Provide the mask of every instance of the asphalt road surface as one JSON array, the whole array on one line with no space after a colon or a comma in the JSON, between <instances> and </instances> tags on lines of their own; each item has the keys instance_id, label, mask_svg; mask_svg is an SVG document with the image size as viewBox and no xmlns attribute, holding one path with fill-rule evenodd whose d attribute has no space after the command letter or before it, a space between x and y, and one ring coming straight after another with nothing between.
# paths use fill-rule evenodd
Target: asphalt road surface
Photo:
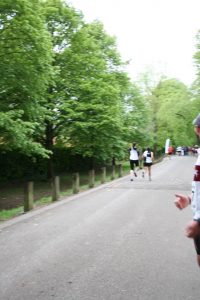
<instances>
[{"instance_id":1,"label":"asphalt road surface","mask_svg":"<svg viewBox=\"0 0 200 300\"><path fill-rule=\"evenodd\" d=\"M189 194L195 157L173 157L153 166L152 170L153 174L151 183L140 175L131 183L129 175L88 191L26 214L9 221L0 224L0 300L7 300L139 300L200 300L200 270L196 262L196 257L193 242L184 236L184 227L192 217L191 209L187 208L183 211L179 211L174 205L174 193L179 192Z\"/></svg>"}]
</instances>

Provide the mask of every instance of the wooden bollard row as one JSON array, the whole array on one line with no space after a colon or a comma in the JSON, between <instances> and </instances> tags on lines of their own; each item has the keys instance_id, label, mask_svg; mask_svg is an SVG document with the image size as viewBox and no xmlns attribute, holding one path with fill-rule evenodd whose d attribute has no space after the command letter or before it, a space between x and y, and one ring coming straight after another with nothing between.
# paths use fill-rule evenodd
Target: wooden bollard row
<instances>
[{"instance_id":1,"label":"wooden bollard row","mask_svg":"<svg viewBox=\"0 0 200 300\"><path fill-rule=\"evenodd\" d=\"M27 212L33 209L34 199L34 183L31 181L25 184L24 191L24 212ZM51 183L52 189L52 201L58 201L60 196L60 180L59 176L55 176ZM80 177L78 172L72 174L72 188L73 194L75 194L79 193L80 189ZM95 185L95 171L90 169L89 174L89 188L93 188ZM101 180L100 178L101 184L102 184L106 182L106 167L102 167L101 170ZM116 177L116 167L112 166L111 176L111 180L115 179ZM122 177L122 164L118 165L118 177Z\"/></svg>"},{"instance_id":2,"label":"wooden bollard row","mask_svg":"<svg viewBox=\"0 0 200 300\"><path fill-rule=\"evenodd\" d=\"M31 180L30 182L26 182L24 186L24 212L25 212L29 211L33 209L34 199L34 184ZM56 201L59 200L60 190L60 180L59 176L55 176L51 183L52 189L52 201Z\"/></svg>"},{"instance_id":3,"label":"wooden bollard row","mask_svg":"<svg viewBox=\"0 0 200 300\"><path fill-rule=\"evenodd\" d=\"M51 185L52 183L52 201L56 201L59 200L60 190L60 180L59 176L55 176L54 180L53 178Z\"/></svg>"},{"instance_id":4,"label":"wooden bollard row","mask_svg":"<svg viewBox=\"0 0 200 300\"><path fill-rule=\"evenodd\" d=\"M26 212L32 209L33 209L33 203L34 199L33 194L33 182L27 182L24 187L24 212Z\"/></svg>"}]
</instances>

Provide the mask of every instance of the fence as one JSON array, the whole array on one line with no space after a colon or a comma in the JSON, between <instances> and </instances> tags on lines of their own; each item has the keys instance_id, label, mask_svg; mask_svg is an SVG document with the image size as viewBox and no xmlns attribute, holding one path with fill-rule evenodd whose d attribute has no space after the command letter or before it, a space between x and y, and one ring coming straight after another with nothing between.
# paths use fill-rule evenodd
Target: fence
<instances>
[{"instance_id":1,"label":"fence","mask_svg":"<svg viewBox=\"0 0 200 300\"><path fill-rule=\"evenodd\" d=\"M27 212L33 209L34 205L34 181L30 181L25 183L24 192L24 212ZM52 195L52 201L58 201L60 197L60 178L59 176L55 176L52 181L51 183ZM72 174L72 188L73 194L76 194L80 192L80 176L78 172ZM122 177L123 174L122 165L120 164L116 166L112 166L111 176L111 180L113 180L118 177ZM88 174L88 187L92 189L95 185L95 170L90 170ZM106 167L102 167L101 170L101 178L100 180L101 184L105 183L106 181Z\"/></svg>"}]
</instances>

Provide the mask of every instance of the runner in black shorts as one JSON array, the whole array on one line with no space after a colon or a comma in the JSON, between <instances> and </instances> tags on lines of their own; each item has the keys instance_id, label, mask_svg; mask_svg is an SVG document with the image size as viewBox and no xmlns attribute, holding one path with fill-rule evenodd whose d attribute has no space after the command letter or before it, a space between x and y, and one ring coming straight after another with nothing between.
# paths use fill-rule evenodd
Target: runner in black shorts
<instances>
[{"instance_id":1,"label":"runner in black shorts","mask_svg":"<svg viewBox=\"0 0 200 300\"><path fill-rule=\"evenodd\" d=\"M144 151L144 152L142 156L144 159L144 166L147 170L148 175L149 179L150 182L152 179L151 174L152 176L151 171L151 167L153 163L154 156L153 153L149 147Z\"/></svg>"},{"instance_id":2,"label":"runner in black shorts","mask_svg":"<svg viewBox=\"0 0 200 300\"><path fill-rule=\"evenodd\" d=\"M139 166L139 160L130 160L130 166L131 170L135 171L134 170L136 169L134 168Z\"/></svg>"},{"instance_id":3,"label":"runner in black shorts","mask_svg":"<svg viewBox=\"0 0 200 300\"><path fill-rule=\"evenodd\" d=\"M130 157L129 156L130 162L130 170L131 168L130 173L131 181L133 181L133 173L137 178L136 167L140 166L139 165L139 151L138 151L135 143L133 143L132 147L129 149Z\"/></svg>"}]
</instances>

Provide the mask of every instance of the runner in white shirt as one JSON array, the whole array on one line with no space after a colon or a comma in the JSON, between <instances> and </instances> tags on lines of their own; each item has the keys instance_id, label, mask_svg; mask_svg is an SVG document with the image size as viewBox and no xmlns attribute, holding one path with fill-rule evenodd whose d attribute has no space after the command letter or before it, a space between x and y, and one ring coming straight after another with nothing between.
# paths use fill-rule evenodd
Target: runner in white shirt
<instances>
[{"instance_id":1,"label":"runner in white shirt","mask_svg":"<svg viewBox=\"0 0 200 300\"><path fill-rule=\"evenodd\" d=\"M150 182L151 180L151 167L153 163L153 159L154 157L153 153L150 148L147 148L146 152L145 150L142 156L144 159L144 166L147 170L148 175L149 179ZM143 172L143 176L144 178L144 174Z\"/></svg>"},{"instance_id":2,"label":"runner in white shirt","mask_svg":"<svg viewBox=\"0 0 200 300\"><path fill-rule=\"evenodd\" d=\"M140 167L139 166L139 151L138 151L135 143L134 142L132 146L129 150L130 154L129 160L130 158L130 169L131 167L130 173L131 181L133 181L133 175L134 173L135 177L137 177L136 168Z\"/></svg>"}]
</instances>

